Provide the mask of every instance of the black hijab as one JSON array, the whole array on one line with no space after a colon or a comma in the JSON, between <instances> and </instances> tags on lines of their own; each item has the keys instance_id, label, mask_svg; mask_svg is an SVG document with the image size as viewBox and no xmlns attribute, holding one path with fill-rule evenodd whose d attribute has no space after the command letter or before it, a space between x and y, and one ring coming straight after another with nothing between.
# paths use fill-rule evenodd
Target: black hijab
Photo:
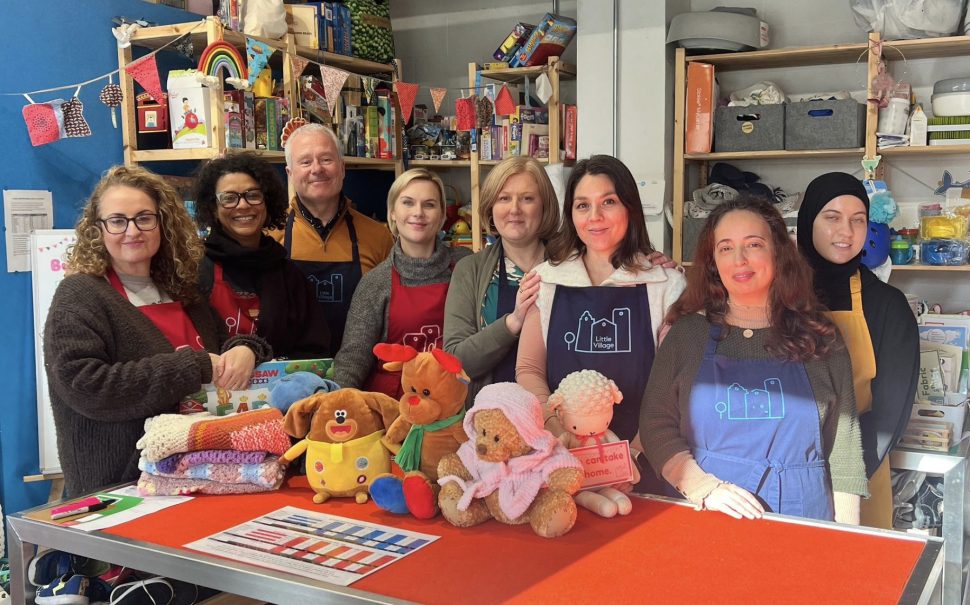
<instances>
[{"instance_id":1,"label":"black hijab","mask_svg":"<svg viewBox=\"0 0 970 605\"><path fill-rule=\"evenodd\" d=\"M831 172L815 178L807 187L798 213L797 226L797 240L798 248L814 270L814 285L817 296L830 310L851 310L851 294L849 288L849 278L859 270L862 255L861 252L845 264L835 264L821 256L813 244L813 228L816 217L831 200L842 195L852 195L862 200L868 214L869 206L869 198L861 181L851 175L840 172Z\"/></svg>"}]
</instances>

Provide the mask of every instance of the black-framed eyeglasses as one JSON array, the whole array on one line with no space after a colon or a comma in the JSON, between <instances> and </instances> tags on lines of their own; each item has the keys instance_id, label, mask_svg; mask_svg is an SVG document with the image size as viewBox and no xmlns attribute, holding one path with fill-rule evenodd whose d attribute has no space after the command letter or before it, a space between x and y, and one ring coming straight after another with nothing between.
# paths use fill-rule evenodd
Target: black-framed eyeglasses
<instances>
[{"instance_id":1,"label":"black-framed eyeglasses","mask_svg":"<svg viewBox=\"0 0 970 605\"><path fill-rule=\"evenodd\" d=\"M129 223L133 222L139 231L151 231L157 228L159 223L159 216L156 212L139 214L134 217L127 217L118 215L99 220L98 222L102 223L106 231L111 234L121 234L127 231Z\"/></svg>"},{"instance_id":2,"label":"black-framed eyeglasses","mask_svg":"<svg viewBox=\"0 0 970 605\"><path fill-rule=\"evenodd\" d=\"M250 189L243 192L236 192L230 191L220 192L216 194L217 201L222 208L231 209L236 207L241 199L245 199L250 206L257 206L263 204L264 200L264 193L259 189Z\"/></svg>"}]
</instances>

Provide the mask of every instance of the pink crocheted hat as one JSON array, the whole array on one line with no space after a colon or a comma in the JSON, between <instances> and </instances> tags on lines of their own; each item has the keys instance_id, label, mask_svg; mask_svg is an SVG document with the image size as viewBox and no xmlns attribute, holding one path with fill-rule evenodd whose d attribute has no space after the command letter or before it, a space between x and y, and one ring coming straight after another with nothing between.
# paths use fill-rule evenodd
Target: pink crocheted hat
<instances>
[{"instance_id":1,"label":"pink crocheted hat","mask_svg":"<svg viewBox=\"0 0 970 605\"><path fill-rule=\"evenodd\" d=\"M473 422L475 415L482 410L493 409L501 410L516 428L523 440L537 451L547 451L552 449L556 442L555 438L543 428L543 422L541 405L535 396L516 383L504 382L484 386L475 397L474 406L466 413L463 424L464 430L473 442L476 436Z\"/></svg>"}]
</instances>

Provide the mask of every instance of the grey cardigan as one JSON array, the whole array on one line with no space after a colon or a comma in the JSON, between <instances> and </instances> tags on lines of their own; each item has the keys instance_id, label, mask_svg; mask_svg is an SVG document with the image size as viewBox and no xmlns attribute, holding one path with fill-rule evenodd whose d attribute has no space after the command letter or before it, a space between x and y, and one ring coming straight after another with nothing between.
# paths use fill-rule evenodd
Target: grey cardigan
<instances>
[{"instance_id":1,"label":"grey cardigan","mask_svg":"<svg viewBox=\"0 0 970 605\"><path fill-rule=\"evenodd\" d=\"M455 267L445 306L444 345L446 351L458 357L471 380L465 408L470 408L479 390L492 382L492 370L512 347L517 347L518 336L510 333L504 320L504 315L484 328L480 328L482 302L500 258L500 246L492 245L477 253L461 260Z\"/></svg>"}]
</instances>

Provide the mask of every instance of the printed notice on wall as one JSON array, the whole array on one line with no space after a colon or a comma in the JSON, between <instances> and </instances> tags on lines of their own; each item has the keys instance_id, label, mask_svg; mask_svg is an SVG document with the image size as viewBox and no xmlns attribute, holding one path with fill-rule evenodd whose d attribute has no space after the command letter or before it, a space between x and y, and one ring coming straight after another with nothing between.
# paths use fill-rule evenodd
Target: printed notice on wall
<instances>
[{"instance_id":1,"label":"printed notice on wall","mask_svg":"<svg viewBox=\"0 0 970 605\"><path fill-rule=\"evenodd\" d=\"M30 271L30 235L32 231L42 229L51 229L53 225L52 192L44 190L17 190L5 189L3 195L7 272Z\"/></svg>"}]
</instances>

